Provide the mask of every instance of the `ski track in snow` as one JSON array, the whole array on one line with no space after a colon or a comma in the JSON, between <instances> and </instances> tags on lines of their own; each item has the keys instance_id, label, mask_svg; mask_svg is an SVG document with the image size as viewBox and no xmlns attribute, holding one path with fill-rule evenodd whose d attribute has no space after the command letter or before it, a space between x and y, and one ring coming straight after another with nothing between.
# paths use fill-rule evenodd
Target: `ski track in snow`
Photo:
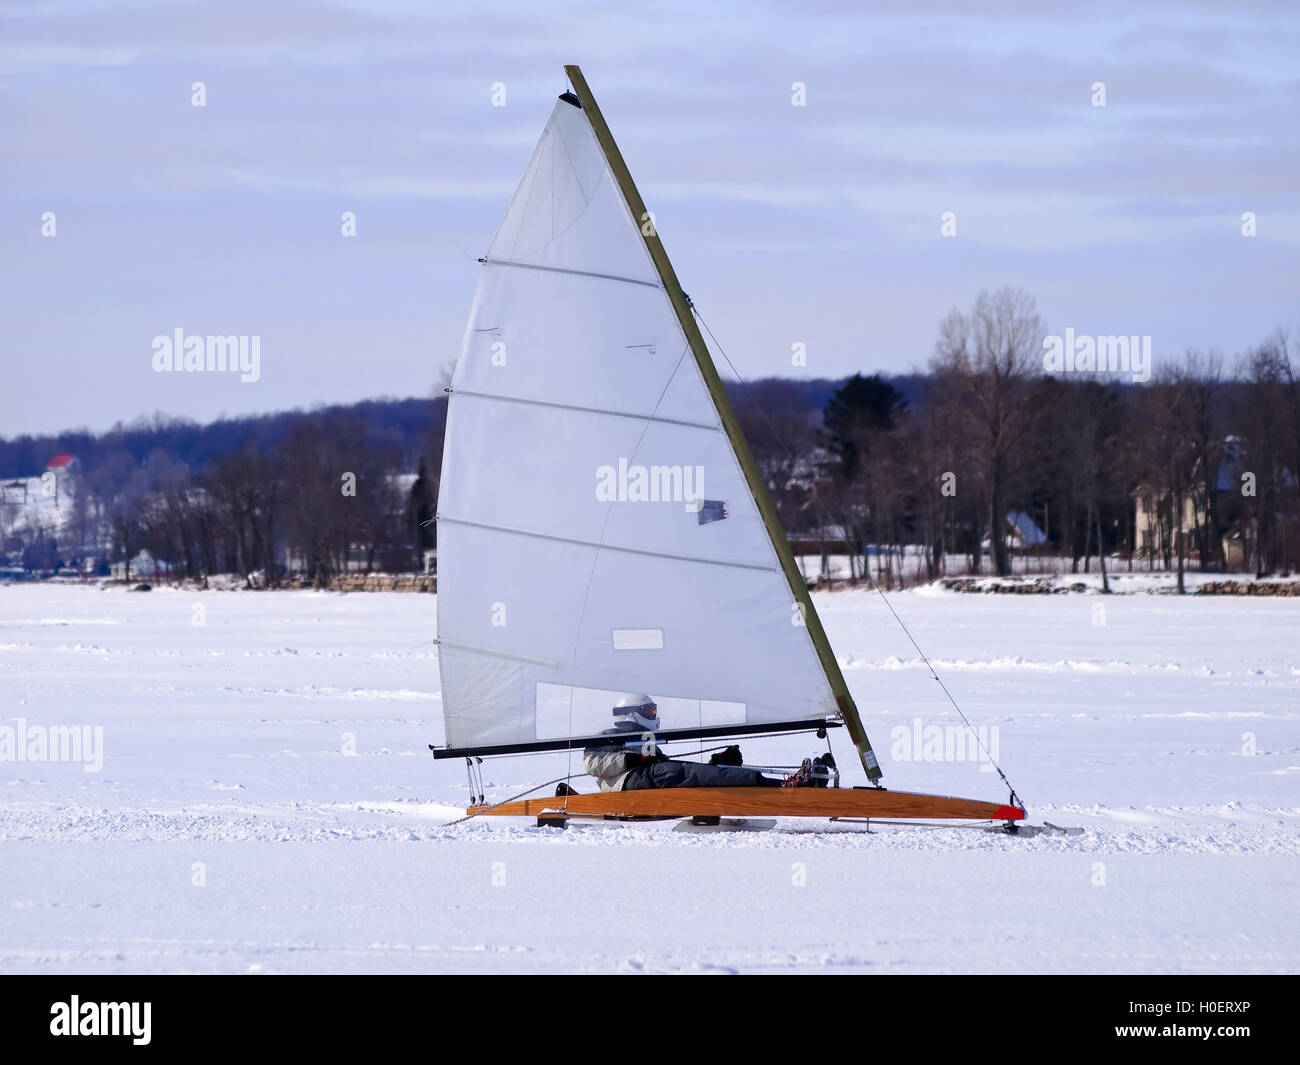
<instances>
[{"instance_id":1,"label":"ski track in snow","mask_svg":"<svg viewBox=\"0 0 1300 1065\"><path fill-rule=\"evenodd\" d=\"M687 834L663 824L577 824L561 834L520 819L461 818L467 792L462 764L430 760L426 744L442 742L432 596L399 594L193 593L25 585L0 588L0 725L102 727L103 771L64 762L0 761L0 970L25 972L554 971L625 972L1300 972L1300 936L1291 901L1300 875L1300 651L1300 602L1284 599L960 595L927 588L891 599L975 725L997 727L995 750L1037 822L1083 827L1082 835L1015 838L964 827L908 828L783 821L773 833ZM933 762L922 747L923 730L960 722L874 592L819 594L817 604L893 788L1002 799L1000 781L971 751ZM483 766L489 801L566 774L569 755L498 759ZM807 735L744 743L762 762L796 762L819 745ZM842 733L834 735L846 784L862 782Z\"/></svg>"}]
</instances>

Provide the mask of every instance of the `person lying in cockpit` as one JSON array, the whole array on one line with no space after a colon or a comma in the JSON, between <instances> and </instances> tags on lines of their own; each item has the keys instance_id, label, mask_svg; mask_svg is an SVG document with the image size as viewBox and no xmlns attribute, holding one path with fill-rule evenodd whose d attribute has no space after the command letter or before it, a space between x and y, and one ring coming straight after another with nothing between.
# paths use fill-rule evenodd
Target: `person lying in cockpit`
<instances>
[{"instance_id":1,"label":"person lying in cockpit","mask_svg":"<svg viewBox=\"0 0 1300 1065\"><path fill-rule=\"evenodd\" d=\"M791 787L824 786L834 763L829 753L813 759L805 759L799 770L784 779L766 776L760 770L744 767L739 747L732 746L715 755L709 764L672 759L662 752L653 735L661 728L656 703L648 695L638 694L623 698L613 709L614 727L602 732L601 736L626 736L622 740L589 744L584 750L584 768L598 783L601 791L620 791L658 788L759 786L764 787Z\"/></svg>"}]
</instances>

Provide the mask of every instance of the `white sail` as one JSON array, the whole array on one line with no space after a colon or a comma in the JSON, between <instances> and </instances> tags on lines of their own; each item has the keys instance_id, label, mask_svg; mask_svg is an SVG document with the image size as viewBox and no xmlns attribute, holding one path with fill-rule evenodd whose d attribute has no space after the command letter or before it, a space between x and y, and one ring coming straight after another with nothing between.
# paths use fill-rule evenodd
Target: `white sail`
<instances>
[{"instance_id":1,"label":"white sail","mask_svg":"<svg viewBox=\"0 0 1300 1065\"><path fill-rule=\"evenodd\" d=\"M836 699L741 467L646 244L582 108L558 101L485 259L450 394L438 513L438 637L447 745L453 748L591 735L609 726L611 705L624 692L647 692L658 700L665 729L835 717Z\"/></svg>"}]
</instances>

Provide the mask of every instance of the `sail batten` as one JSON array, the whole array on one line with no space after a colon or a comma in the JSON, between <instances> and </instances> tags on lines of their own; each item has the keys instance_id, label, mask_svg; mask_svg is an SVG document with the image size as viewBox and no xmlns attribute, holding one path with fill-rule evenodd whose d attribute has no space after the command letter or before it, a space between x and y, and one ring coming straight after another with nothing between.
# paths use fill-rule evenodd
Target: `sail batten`
<instances>
[{"instance_id":1,"label":"sail batten","mask_svg":"<svg viewBox=\"0 0 1300 1065\"><path fill-rule=\"evenodd\" d=\"M634 420L644 422L681 426L713 432L721 432L722 428L718 425L657 416L653 414L559 403L536 399L502 394L457 390L457 397L468 397L485 400L530 405Z\"/></svg>"},{"instance_id":2,"label":"sail batten","mask_svg":"<svg viewBox=\"0 0 1300 1065\"><path fill-rule=\"evenodd\" d=\"M449 648L456 651L462 651L485 656L542 667L553 671L560 664L552 660L535 659L511 654L488 647L473 646L444 640L439 638L434 641L435 645Z\"/></svg>"},{"instance_id":3,"label":"sail batten","mask_svg":"<svg viewBox=\"0 0 1300 1065\"><path fill-rule=\"evenodd\" d=\"M779 566L754 564L724 559L678 555L652 551L625 546L605 540L582 540L543 533L533 530L505 527L448 516L439 515L439 524L454 524L527 538L557 542L595 549L632 554L664 561L753 570L764 572L779 572Z\"/></svg>"},{"instance_id":4,"label":"sail batten","mask_svg":"<svg viewBox=\"0 0 1300 1065\"><path fill-rule=\"evenodd\" d=\"M641 279L591 271L573 269L500 259L489 259L485 258L482 263L486 266L502 266L553 272L637 285L650 288L662 288L661 283Z\"/></svg>"}]
</instances>

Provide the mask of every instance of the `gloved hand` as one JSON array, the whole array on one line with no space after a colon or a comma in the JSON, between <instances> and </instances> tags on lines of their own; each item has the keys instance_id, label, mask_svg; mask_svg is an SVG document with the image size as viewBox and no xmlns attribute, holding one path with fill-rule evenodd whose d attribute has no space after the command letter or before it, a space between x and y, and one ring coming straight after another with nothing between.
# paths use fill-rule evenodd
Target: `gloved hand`
<instances>
[{"instance_id":1,"label":"gloved hand","mask_svg":"<svg viewBox=\"0 0 1300 1065\"><path fill-rule=\"evenodd\" d=\"M714 753L709 760L709 765L720 766L740 766L744 764L740 748L736 745L732 745L719 752Z\"/></svg>"}]
</instances>

